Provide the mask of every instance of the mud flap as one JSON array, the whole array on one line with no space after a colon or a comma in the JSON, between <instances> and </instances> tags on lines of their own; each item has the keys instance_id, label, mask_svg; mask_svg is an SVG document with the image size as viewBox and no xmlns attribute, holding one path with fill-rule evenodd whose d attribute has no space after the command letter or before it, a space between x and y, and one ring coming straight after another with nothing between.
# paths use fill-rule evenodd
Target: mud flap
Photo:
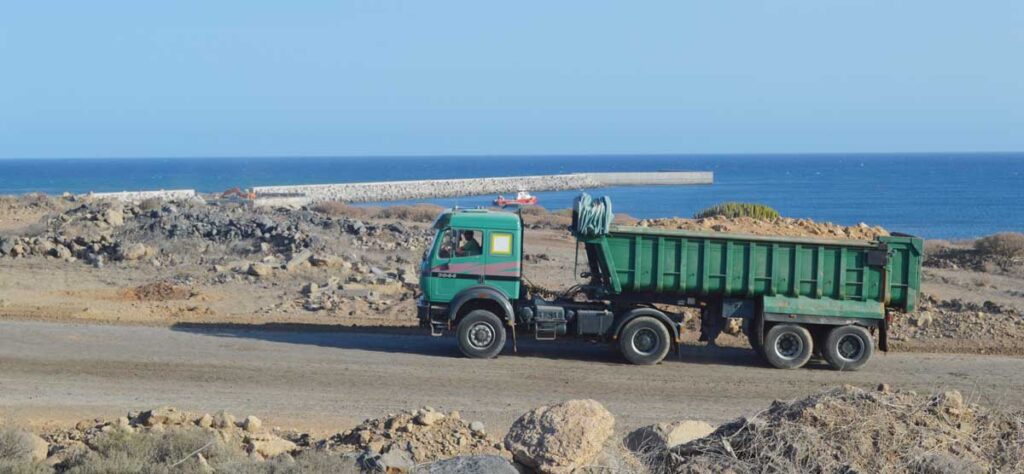
<instances>
[{"instance_id":1,"label":"mud flap","mask_svg":"<svg viewBox=\"0 0 1024 474\"><path fill-rule=\"evenodd\" d=\"M884 352L889 352L888 339L888 327L891 321L891 314L886 310L886 315L880 322L878 327L879 329L879 349Z\"/></svg>"}]
</instances>

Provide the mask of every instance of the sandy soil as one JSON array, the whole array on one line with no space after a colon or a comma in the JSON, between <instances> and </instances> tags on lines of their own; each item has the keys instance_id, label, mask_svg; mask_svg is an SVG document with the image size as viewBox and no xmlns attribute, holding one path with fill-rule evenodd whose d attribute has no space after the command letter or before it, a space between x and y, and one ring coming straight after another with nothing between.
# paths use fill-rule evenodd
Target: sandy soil
<instances>
[{"instance_id":1,"label":"sandy soil","mask_svg":"<svg viewBox=\"0 0 1024 474\"><path fill-rule=\"evenodd\" d=\"M427 207L393 208L383 217L367 209L325 205L315 211L262 211L181 204L126 207L124 223L108 226L100 219L107 215L103 205L41 197L0 198L0 236L50 235L59 241L69 234L105 234L123 248L133 242L145 243L147 256L130 260L113 257L92 265L81 255L64 258L37 255L15 258L0 256L0 318L167 326L187 322L234 324L286 323L349 326L414 326L415 267L430 238L429 221L437 209ZM918 315L899 315L893 339L897 350L1013 354L1024 354L1024 269L1004 269L978 262L931 258L923 271L923 304ZM535 209L527 214L525 277L532 285L557 291L577 283L575 242L565 230L568 216ZM866 237L886 232L867 226L844 227L787 218L775 224L778 232ZM770 232L770 224L714 218L698 220L672 219L645 222L654 225L712 230L724 224L727 231ZM227 224L250 219L277 221L286 241L240 237L238 227ZM314 258L332 259L328 264L284 266L303 247L314 249ZM209 223L217 230L206 237L178 236L179 228L198 221ZM250 265L262 262L277 268L265 276L250 275ZM361 287L354 296L333 290L339 281ZM747 347L743 339L724 336L721 345ZM352 222L375 230L351 231ZM310 295L309 284L315 283L322 289ZM401 227L394 232L388 230L397 223Z\"/></svg>"}]
</instances>

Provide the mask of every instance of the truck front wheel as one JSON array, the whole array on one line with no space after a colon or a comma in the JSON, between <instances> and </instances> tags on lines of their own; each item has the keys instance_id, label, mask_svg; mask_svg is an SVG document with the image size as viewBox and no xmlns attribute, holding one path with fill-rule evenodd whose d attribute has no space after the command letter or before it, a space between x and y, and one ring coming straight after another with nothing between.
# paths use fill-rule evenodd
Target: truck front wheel
<instances>
[{"instance_id":1,"label":"truck front wheel","mask_svg":"<svg viewBox=\"0 0 1024 474\"><path fill-rule=\"evenodd\" d=\"M789 324L773 325L767 333L762 348L765 358L773 367L784 369L793 369L801 367L807 363L813 354L813 339L809 330L799 325Z\"/></svg>"},{"instance_id":2,"label":"truck front wheel","mask_svg":"<svg viewBox=\"0 0 1024 474\"><path fill-rule=\"evenodd\" d=\"M869 331L861 326L849 325L847 326L838 326L830 330L824 344L822 355L833 369L850 371L857 370L866 363L873 353L874 343Z\"/></svg>"},{"instance_id":3,"label":"truck front wheel","mask_svg":"<svg viewBox=\"0 0 1024 474\"><path fill-rule=\"evenodd\" d=\"M664 359L670 348L670 337L668 329L658 320L653 317L644 316L638 317L627 323L622 331L619 343L621 352L628 361L637 365L653 365Z\"/></svg>"},{"instance_id":4,"label":"truck front wheel","mask_svg":"<svg viewBox=\"0 0 1024 474\"><path fill-rule=\"evenodd\" d=\"M461 353L470 358L495 358L504 347L506 340L506 332L502 321L492 312L482 309L472 311L461 319L457 329L458 343Z\"/></svg>"}]
</instances>

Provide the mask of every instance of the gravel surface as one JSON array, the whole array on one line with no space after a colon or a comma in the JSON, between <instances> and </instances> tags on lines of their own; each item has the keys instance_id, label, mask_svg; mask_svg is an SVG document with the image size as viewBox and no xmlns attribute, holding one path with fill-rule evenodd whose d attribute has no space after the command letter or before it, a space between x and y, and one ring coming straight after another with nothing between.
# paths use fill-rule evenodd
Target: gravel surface
<instances>
[{"instance_id":1,"label":"gravel surface","mask_svg":"<svg viewBox=\"0 0 1024 474\"><path fill-rule=\"evenodd\" d=\"M0 419L31 425L75 422L87 417L115 417L128 410L170 405L191 411L254 413L271 425L336 432L385 413L428 405L444 411L459 410L466 419L482 420L493 432L502 432L521 414L537 406L577 398L593 398L617 415L617 432L671 419L700 419L718 423L763 409L773 400L792 400L824 387L847 383L870 388L882 383L927 393L949 389L962 390L967 398L995 407L1024 404L1024 358L936 354L892 354L876 356L861 372L841 373L825 369L822 363L797 371L774 370L761 365L746 348L685 348L681 360L674 357L658 366L638 367L624 364L610 347L573 341L546 344L521 339L519 355L505 354L495 360L471 360L458 357L454 339L424 336L409 329L380 329L324 330L316 325L293 327L288 331L258 329L254 326L219 326L137 327L6 321L0 323Z\"/></svg>"}]
</instances>

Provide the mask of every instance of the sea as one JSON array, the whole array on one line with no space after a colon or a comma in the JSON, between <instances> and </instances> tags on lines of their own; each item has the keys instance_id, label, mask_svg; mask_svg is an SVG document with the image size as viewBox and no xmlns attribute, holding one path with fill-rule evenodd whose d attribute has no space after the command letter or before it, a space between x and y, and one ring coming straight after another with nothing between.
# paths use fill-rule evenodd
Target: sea
<instances>
[{"instance_id":1,"label":"sea","mask_svg":"<svg viewBox=\"0 0 1024 474\"><path fill-rule=\"evenodd\" d=\"M0 195L42 192L51 194L192 188L202 192L218 192L234 187L448 178L531 175L582 172L667 171L714 171L714 184L692 186L613 187L584 191L611 197L614 211L640 218L680 216L685 218L710 205L731 201L764 203L778 210L782 215L852 225L862 222L931 239L966 239L1004 231L1024 231L1024 153L929 154L684 155L464 156L382 157L131 158L0 159ZM579 191L538 192L539 204L548 209L568 208ZM450 206L487 206L496 196L474 196L420 201Z\"/></svg>"}]
</instances>

